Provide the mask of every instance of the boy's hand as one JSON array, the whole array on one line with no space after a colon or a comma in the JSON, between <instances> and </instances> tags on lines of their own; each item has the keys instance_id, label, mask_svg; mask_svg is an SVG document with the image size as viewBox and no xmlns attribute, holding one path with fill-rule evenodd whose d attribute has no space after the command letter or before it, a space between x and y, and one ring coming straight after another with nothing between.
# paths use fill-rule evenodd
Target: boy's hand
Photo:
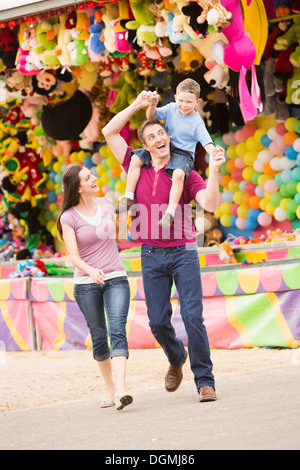
<instances>
[{"instance_id":1,"label":"boy's hand","mask_svg":"<svg viewBox=\"0 0 300 470\"><path fill-rule=\"evenodd\" d=\"M212 153L211 152L210 158L209 165L211 169L219 170L223 163L225 163L225 150L221 147L218 145L217 145Z\"/></svg>"},{"instance_id":2,"label":"boy's hand","mask_svg":"<svg viewBox=\"0 0 300 470\"><path fill-rule=\"evenodd\" d=\"M156 107L158 105L160 98L159 94L155 91L153 93L152 91L151 104L151 105Z\"/></svg>"}]
</instances>

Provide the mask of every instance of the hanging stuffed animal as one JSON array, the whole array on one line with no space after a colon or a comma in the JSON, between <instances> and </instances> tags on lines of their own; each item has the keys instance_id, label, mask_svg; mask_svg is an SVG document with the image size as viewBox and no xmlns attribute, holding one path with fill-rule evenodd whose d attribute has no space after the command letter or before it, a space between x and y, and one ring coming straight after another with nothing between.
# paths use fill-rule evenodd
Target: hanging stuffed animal
<instances>
[{"instance_id":1,"label":"hanging stuffed animal","mask_svg":"<svg viewBox=\"0 0 300 470\"><path fill-rule=\"evenodd\" d=\"M232 13L225 8L225 7L221 5L220 0L198 0L198 4L201 6L203 10L200 16L198 16L197 21L200 25L206 21L210 25L214 25L215 29L227 27L232 21Z\"/></svg>"},{"instance_id":2,"label":"hanging stuffed animal","mask_svg":"<svg viewBox=\"0 0 300 470\"><path fill-rule=\"evenodd\" d=\"M231 70L239 74L238 83L238 93L241 109L245 122L253 120L257 115L257 110L260 106L261 102L261 95L256 75L255 62L257 52L253 43L246 33L244 26L243 14L240 0L220 0L223 6L232 13L233 22L221 31L228 41L228 44L218 42L214 44L212 52L214 59L219 63L223 61ZM246 80L246 75L249 68L252 72L252 87L250 96ZM251 4L252 0L247 0L247 6Z\"/></svg>"}]
</instances>

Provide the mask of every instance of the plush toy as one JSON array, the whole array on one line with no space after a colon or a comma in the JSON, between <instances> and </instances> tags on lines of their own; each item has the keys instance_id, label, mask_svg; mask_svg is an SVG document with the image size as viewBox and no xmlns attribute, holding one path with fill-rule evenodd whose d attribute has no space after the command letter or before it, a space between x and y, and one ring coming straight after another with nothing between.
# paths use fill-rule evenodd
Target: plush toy
<instances>
[{"instance_id":1,"label":"plush toy","mask_svg":"<svg viewBox=\"0 0 300 470\"><path fill-rule=\"evenodd\" d=\"M6 73L5 75L6 81L6 88L10 93L13 92L20 92L22 97L25 97L29 95L31 91L31 77L23 75L17 70L13 69L9 69Z\"/></svg>"},{"instance_id":2,"label":"plush toy","mask_svg":"<svg viewBox=\"0 0 300 470\"><path fill-rule=\"evenodd\" d=\"M33 52L34 52L40 55L40 60L45 67L54 69L60 67L60 62L57 57L55 50L58 44L57 37L59 31L59 27L58 18L55 16L47 19L42 20L36 27L36 37L38 44L33 48Z\"/></svg>"},{"instance_id":3,"label":"plush toy","mask_svg":"<svg viewBox=\"0 0 300 470\"><path fill-rule=\"evenodd\" d=\"M69 100L63 101L55 106L49 106L44 107L41 119L42 126L47 135L53 139L59 141L73 140L78 140L80 135L84 130L88 124L92 116L92 105L88 97L84 93L79 90L77 90L73 96Z\"/></svg>"},{"instance_id":4,"label":"plush toy","mask_svg":"<svg viewBox=\"0 0 300 470\"><path fill-rule=\"evenodd\" d=\"M195 220L196 233L197 241L198 246L210 247L213 246L218 245L223 237L222 231L218 228L218 222L215 216L210 213L205 211L202 215L198 214Z\"/></svg>"},{"instance_id":5,"label":"plush toy","mask_svg":"<svg viewBox=\"0 0 300 470\"><path fill-rule=\"evenodd\" d=\"M286 79L285 75L287 70L291 70L292 65L289 58L283 60L283 57L286 56L286 52L282 50L282 46L277 45L276 48L274 47L277 39L286 33L293 23L290 19L286 19L281 17L282 14L289 16L291 10L281 7L276 10L276 16L278 19L278 23L274 27L270 27L270 31L262 57L263 69L263 78L265 86L265 101L263 109L263 114L266 116L270 116L275 115L275 119L285 121L289 116L289 108L285 101Z\"/></svg>"},{"instance_id":6,"label":"plush toy","mask_svg":"<svg viewBox=\"0 0 300 470\"><path fill-rule=\"evenodd\" d=\"M50 100L50 96L58 89L60 82L64 82L68 83L72 81L73 77L72 73L67 70L63 69L59 69L55 70L47 70L40 74L36 75L32 77L32 88L33 92L39 95L48 97Z\"/></svg>"},{"instance_id":7,"label":"plush toy","mask_svg":"<svg viewBox=\"0 0 300 470\"><path fill-rule=\"evenodd\" d=\"M0 36L0 57L4 65L7 69L11 69L15 67L15 61L17 53L18 47L18 39L17 35L16 30L8 28L3 28L5 29L1 29Z\"/></svg>"},{"instance_id":8,"label":"plush toy","mask_svg":"<svg viewBox=\"0 0 300 470\"><path fill-rule=\"evenodd\" d=\"M77 13L73 12L69 14L66 13L59 16L59 27L57 37L57 45L55 49L55 53L59 61L61 67L66 67L71 66L71 55L68 46L71 41L71 30L75 28L76 24L76 14Z\"/></svg>"},{"instance_id":9,"label":"plush toy","mask_svg":"<svg viewBox=\"0 0 300 470\"><path fill-rule=\"evenodd\" d=\"M221 5L220 0L197 0L199 4L203 10L200 16L198 16L197 21L200 24L204 23L206 20L209 25L214 25L215 29L227 27L229 23L233 21L231 11L228 11L225 7Z\"/></svg>"},{"instance_id":10,"label":"plush toy","mask_svg":"<svg viewBox=\"0 0 300 470\"><path fill-rule=\"evenodd\" d=\"M88 42L88 46L89 58L92 62L99 62L104 54L105 53L105 49L103 31L105 24L102 18L102 12L100 8L95 9L95 14L93 18L90 18L91 24L89 28L89 32L90 34Z\"/></svg>"},{"instance_id":11,"label":"plush toy","mask_svg":"<svg viewBox=\"0 0 300 470\"><path fill-rule=\"evenodd\" d=\"M183 6L181 10L182 14L188 17L188 23L193 30L195 31L196 35L206 36L208 29L208 22L205 20L199 22L198 19L201 15L203 11L203 9L198 2L191 2L190 4Z\"/></svg>"},{"instance_id":12,"label":"plush toy","mask_svg":"<svg viewBox=\"0 0 300 470\"><path fill-rule=\"evenodd\" d=\"M227 264L234 264L238 263L238 262L235 256L233 248L226 242L224 242L220 247L219 257L221 261Z\"/></svg>"},{"instance_id":13,"label":"plush toy","mask_svg":"<svg viewBox=\"0 0 300 470\"><path fill-rule=\"evenodd\" d=\"M154 13L148 8L152 1L146 0L147 1L139 0L130 0L130 6L135 19L130 21L126 23L126 28L136 30L136 34L138 43L141 47L148 45L152 46L156 44L157 37L155 33L155 26Z\"/></svg>"},{"instance_id":14,"label":"plush toy","mask_svg":"<svg viewBox=\"0 0 300 470\"><path fill-rule=\"evenodd\" d=\"M105 27L103 31L105 49L110 53L112 53L116 51L114 44L113 25L115 20L117 20L119 16L119 10L118 5L109 3L106 3L104 8L104 12L102 15L102 19L105 24Z\"/></svg>"},{"instance_id":15,"label":"plush toy","mask_svg":"<svg viewBox=\"0 0 300 470\"><path fill-rule=\"evenodd\" d=\"M232 13L233 22L221 31L228 41L228 44L223 43L223 45L219 42L215 43L212 49L213 56L218 63L221 55L223 63L227 65L230 69L238 74L238 93L241 109L245 122L253 120L257 115L257 110L260 106L261 100L261 93L259 88L254 64L256 57L256 49L253 43L246 33L244 27L244 23L240 0L221 0L221 4ZM246 80L246 72L251 68L252 74L252 87L250 96ZM250 5L252 0L247 0L247 5Z\"/></svg>"},{"instance_id":16,"label":"plush toy","mask_svg":"<svg viewBox=\"0 0 300 470\"><path fill-rule=\"evenodd\" d=\"M36 32L35 28L31 28L25 23L21 23L19 30L19 46L16 58L16 67L22 74L27 75L34 75L40 72L43 66L40 60L40 56L38 54L34 54L32 50L38 43L36 36Z\"/></svg>"}]
</instances>

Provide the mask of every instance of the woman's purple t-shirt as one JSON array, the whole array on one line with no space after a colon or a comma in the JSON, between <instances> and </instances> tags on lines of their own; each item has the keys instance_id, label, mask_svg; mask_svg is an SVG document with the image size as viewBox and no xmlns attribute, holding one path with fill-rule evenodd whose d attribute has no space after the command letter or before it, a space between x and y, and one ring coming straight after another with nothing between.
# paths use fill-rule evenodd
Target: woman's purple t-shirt
<instances>
[{"instance_id":1,"label":"woman's purple t-shirt","mask_svg":"<svg viewBox=\"0 0 300 470\"><path fill-rule=\"evenodd\" d=\"M187 179L185 180L183 192L176 211L174 223L169 231L163 229L157 224L167 208L169 199L172 182L171 176L163 169L156 172L152 165L150 168L142 167L140 176L135 193L135 197L138 204L136 214L133 214L133 219L131 225L131 238L144 244L161 247L165 247L180 246L195 243L195 229L191 219L191 209L190 202L195 199L197 193L206 187L204 181L196 171L191 171ZM129 168L132 148L128 147L122 166L127 173Z\"/></svg>"},{"instance_id":2,"label":"woman's purple t-shirt","mask_svg":"<svg viewBox=\"0 0 300 470\"><path fill-rule=\"evenodd\" d=\"M100 223L97 227L90 224L82 218L80 214L73 208L66 210L61 217L61 224L71 226L75 233L77 242L78 252L81 259L92 267L103 270L104 274L109 274L115 271L125 271L124 266L118 252L116 241L116 229L112 218L114 207L113 203L109 198L96 198L101 208L102 215ZM86 276L86 274L75 267L74 276L77 277Z\"/></svg>"}]
</instances>

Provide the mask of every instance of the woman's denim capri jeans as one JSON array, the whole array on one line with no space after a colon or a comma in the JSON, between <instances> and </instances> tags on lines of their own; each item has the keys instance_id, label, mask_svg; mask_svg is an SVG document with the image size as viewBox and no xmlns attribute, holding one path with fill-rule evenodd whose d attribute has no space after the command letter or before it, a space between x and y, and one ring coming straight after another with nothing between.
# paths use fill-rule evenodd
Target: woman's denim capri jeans
<instances>
[{"instance_id":1,"label":"woman's denim capri jeans","mask_svg":"<svg viewBox=\"0 0 300 470\"><path fill-rule=\"evenodd\" d=\"M87 284L75 284L74 289L74 297L86 320L91 335L94 359L98 361L103 361L111 357L122 356L129 357L126 329L130 298L130 290L128 280L126 276L122 277L118 277L105 281L104 285L100 285L95 283ZM110 341L110 347L108 340L108 334Z\"/></svg>"}]
</instances>

